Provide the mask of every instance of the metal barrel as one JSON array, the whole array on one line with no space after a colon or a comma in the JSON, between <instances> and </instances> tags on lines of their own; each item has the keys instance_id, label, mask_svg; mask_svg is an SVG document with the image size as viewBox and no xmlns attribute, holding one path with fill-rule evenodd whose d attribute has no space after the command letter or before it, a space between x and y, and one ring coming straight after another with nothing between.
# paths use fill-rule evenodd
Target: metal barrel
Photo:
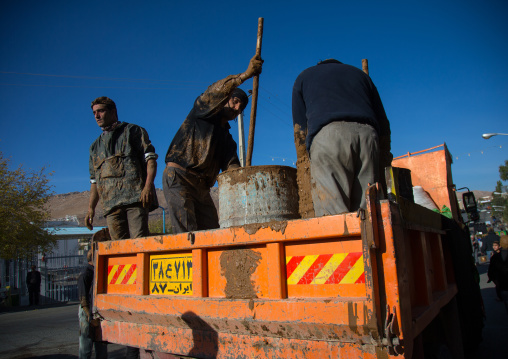
<instances>
[{"instance_id":1,"label":"metal barrel","mask_svg":"<svg viewBox=\"0 0 508 359\"><path fill-rule=\"evenodd\" d=\"M223 172L218 176L219 192L219 224L221 228L225 228L247 224L260 223L275 221L280 221L299 218L298 205L298 191L296 179L296 169L291 167L270 165L271 166L255 166L243 167Z\"/></svg>"}]
</instances>

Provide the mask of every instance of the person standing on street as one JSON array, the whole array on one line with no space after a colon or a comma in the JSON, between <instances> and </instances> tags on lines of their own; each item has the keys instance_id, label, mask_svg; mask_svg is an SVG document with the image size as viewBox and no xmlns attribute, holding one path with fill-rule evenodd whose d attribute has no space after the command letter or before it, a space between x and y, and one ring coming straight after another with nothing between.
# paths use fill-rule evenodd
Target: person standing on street
<instances>
[{"instance_id":1,"label":"person standing on street","mask_svg":"<svg viewBox=\"0 0 508 359\"><path fill-rule=\"evenodd\" d=\"M503 301L503 291L508 291L508 235L503 235L500 239L500 243L497 244L498 250L493 253L489 263L488 272L488 282L494 282L495 286L496 294L496 301Z\"/></svg>"},{"instance_id":2,"label":"person standing on street","mask_svg":"<svg viewBox=\"0 0 508 359\"><path fill-rule=\"evenodd\" d=\"M246 71L236 75L231 75L209 86L207 90L196 99L193 107L174 137L169 147L165 158L166 166L163 176L163 189L168 208L173 234L197 230L211 229L219 227L217 212L210 195L210 189L214 184L220 171L241 167L237 154L237 146L229 131L230 127L228 122L235 119L245 108L248 102L248 97L245 92L237 87L253 76L261 73L263 60L257 56L253 56Z\"/></svg>"},{"instance_id":3,"label":"person standing on street","mask_svg":"<svg viewBox=\"0 0 508 359\"><path fill-rule=\"evenodd\" d=\"M498 241L494 241L493 244L493 251L491 255L492 258L492 255L496 253L500 253L501 249L500 242Z\"/></svg>"},{"instance_id":4,"label":"person standing on street","mask_svg":"<svg viewBox=\"0 0 508 359\"><path fill-rule=\"evenodd\" d=\"M366 209L365 193L369 184L382 181L380 169L391 165L392 155L390 151L390 125L376 87L368 75L359 69L334 59L329 59L320 62L316 65L305 70L298 76L294 84L292 98L292 110L297 153L302 153L301 147L305 146L310 158L311 192L316 216L330 215Z\"/></svg>"},{"instance_id":5,"label":"person standing on street","mask_svg":"<svg viewBox=\"0 0 508 359\"><path fill-rule=\"evenodd\" d=\"M40 290L41 282L41 276L40 272L36 270L36 266L32 264L31 268L31 272L28 273L26 279L26 284L28 289L29 295L29 305L31 306L35 305L39 305Z\"/></svg>"},{"instance_id":6,"label":"person standing on street","mask_svg":"<svg viewBox=\"0 0 508 359\"><path fill-rule=\"evenodd\" d=\"M101 198L111 238L113 240L142 237L149 235L148 226L148 212L158 208L154 184L157 166L156 162L157 156L154 148L145 129L136 125L118 121L116 105L113 100L106 97L99 97L93 101L91 106L97 123L102 130L102 134L94 141L90 148L89 168L91 185L89 207L85 221L88 228L93 230L93 220L97 203Z\"/></svg>"},{"instance_id":7,"label":"person standing on street","mask_svg":"<svg viewBox=\"0 0 508 359\"><path fill-rule=\"evenodd\" d=\"M482 253L486 254L487 256L487 261L488 259L489 261L492 256L494 251L493 246L494 242L498 242L500 241L500 237L495 233L492 227L490 227L487 234L483 240L482 241L482 250L481 248Z\"/></svg>"},{"instance_id":8,"label":"person standing on street","mask_svg":"<svg viewBox=\"0 0 508 359\"><path fill-rule=\"evenodd\" d=\"M80 329L79 346L79 359L90 359L92 355L92 348L95 343L95 349L96 359L107 359L107 343L99 342L94 341L94 328L99 325L97 320L93 320L92 314L93 294L94 267L93 264L93 250L89 250L87 254L87 264L78 277L78 295L80 303L79 306L78 313Z\"/></svg>"}]
</instances>

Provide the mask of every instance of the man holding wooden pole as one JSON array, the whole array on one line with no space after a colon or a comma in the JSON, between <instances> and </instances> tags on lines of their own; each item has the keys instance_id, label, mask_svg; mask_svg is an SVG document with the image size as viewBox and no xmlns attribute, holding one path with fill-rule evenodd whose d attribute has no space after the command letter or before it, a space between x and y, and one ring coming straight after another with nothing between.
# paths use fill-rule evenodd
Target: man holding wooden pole
<instances>
[{"instance_id":1,"label":"man holding wooden pole","mask_svg":"<svg viewBox=\"0 0 508 359\"><path fill-rule=\"evenodd\" d=\"M173 233L219 228L217 212L210 195L210 189L214 184L220 171L239 167L240 163L237 155L237 146L229 131L230 127L228 122L235 119L245 108L248 102L248 97L246 93L237 87L248 79L261 73L263 62L258 54L251 59L246 71L236 75L231 75L209 86L207 90L197 98L192 109L176 134L169 147L165 158L166 166L163 176L163 190L167 203Z\"/></svg>"}]
</instances>

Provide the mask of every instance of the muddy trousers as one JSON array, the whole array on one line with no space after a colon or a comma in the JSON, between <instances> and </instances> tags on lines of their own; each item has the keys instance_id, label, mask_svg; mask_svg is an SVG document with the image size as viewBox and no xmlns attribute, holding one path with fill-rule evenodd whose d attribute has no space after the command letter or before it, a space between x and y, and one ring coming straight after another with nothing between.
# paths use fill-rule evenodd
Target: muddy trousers
<instances>
[{"instance_id":1,"label":"muddy trousers","mask_svg":"<svg viewBox=\"0 0 508 359\"><path fill-rule=\"evenodd\" d=\"M163 174L163 190L166 201L173 234L199 230L219 228L217 211L210 194L210 188L204 180L185 171L177 168L170 167L166 167Z\"/></svg>"},{"instance_id":2,"label":"muddy trousers","mask_svg":"<svg viewBox=\"0 0 508 359\"><path fill-rule=\"evenodd\" d=\"M95 349L96 359L107 359L108 356L107 351L107 344L102 342L94 342L90 336L90 324L87 317L85 312L79 304L79 309L78 313L80 329L79 344L79 359L90 359L92 356L92 349L95 344Z\"/></svg>"},{"instance_id":3,"label":"muddy trousers","mask_svg":"<svg viewBox=\"0 0 508 359\"><path fill-rule=\"evenodd\" d=\"M147 208L143 208L140 203L126 206L121 206L116 208L106 216L107 223L112 241L113 240L144 237L149 235L148 222L148 214L149 212Z\"/></svg>"},{"instance_id":4,"label":"muddy trousers","mask_svg":"<svg viewBox=\"0 0 508 359\"><path fill-rule=\"evenodd\" d=\"M379 177L379 142L377 133L372 126L358 123L337 121L329 124L322 128L313 139L310 150L310 160L312 196L316 216L330 215L356 211L360 208L366 208L365 192L369 184L374 184Z\"/></svg>"},{"instance_id":5,"label":"muddy trousers","mask_svg":"<svg viewBox=\"0 0 508 359\"><path fill-rule=\"evenodd\" d=\"M114 209L111 213L106 216L109 231L112 240L116 240L134 238L145 237L149 235L148 218L149 210L140 204L132 204L134 205L122 206ZM139 358L139 348L127 346L126 355L126 359L135 359Z\"/></svg>"}]
</instances>

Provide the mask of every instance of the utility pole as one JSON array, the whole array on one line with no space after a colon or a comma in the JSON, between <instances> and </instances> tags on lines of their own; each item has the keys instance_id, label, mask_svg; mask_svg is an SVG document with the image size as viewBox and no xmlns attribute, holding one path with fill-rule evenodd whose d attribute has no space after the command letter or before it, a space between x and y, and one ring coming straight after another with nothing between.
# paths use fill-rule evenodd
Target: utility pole
<instances>
[{"instance_id":1,"label":"utility pole","mask_svg":"<svg viewBox=\"0 0 508 359\"><path fill-rule=\"evenodd\" d=\"M246 159L245 146L244 125L243 116L243 112L238 115L238 120L239 150L239 157L240 165L243 167L247 166L246 165Z\"/></svg>"}]
</instances>

